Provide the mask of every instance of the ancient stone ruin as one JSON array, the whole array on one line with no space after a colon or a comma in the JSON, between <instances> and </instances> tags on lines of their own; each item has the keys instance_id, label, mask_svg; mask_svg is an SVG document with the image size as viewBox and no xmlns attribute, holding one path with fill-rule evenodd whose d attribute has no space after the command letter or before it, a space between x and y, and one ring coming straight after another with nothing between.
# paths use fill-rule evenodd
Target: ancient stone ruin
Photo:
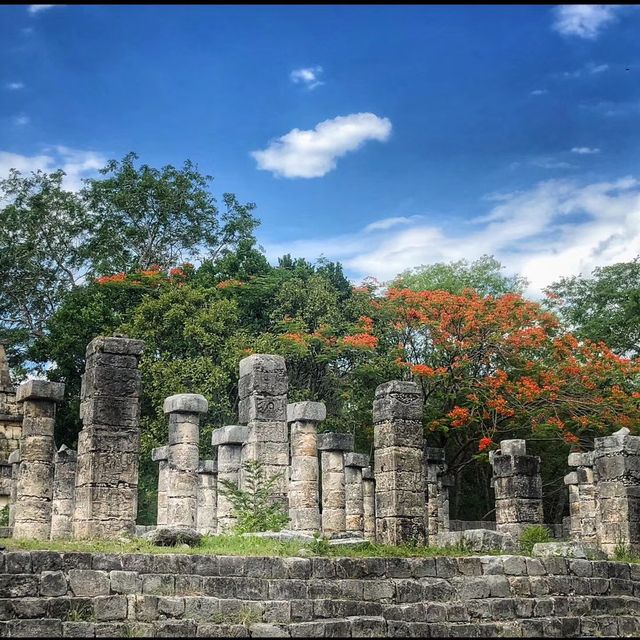
<instances>
[{"instance_id":1,"label":"ancient stone ruin","mask_svg":"<svg viewBox=\"0 0 640 640\"><path fill-rule=\"evenodd\" d=\"M287 403L288 381L285 360L279 356L254 354L239 362L239 424L216 428L212 434L213 458L204 460L200 454L200 424L208 409L207 399L197 393L168 396L163 407L169 423L167 444L152 450L151 458L158 463L157 525L186 528L210 535L232 532L236 514L221 484L245 488L244 462L260 460L267 475L278 478L273 498L289 513L288 529L303 539L319 532L330 539L366 540L395 545L410 543L450 544L464 539L480 548L516 549L519 537L529 526L543 524L541 458L528 454L525 440L504 440L490 456L495 496L495 523L486 522L453 528L449 518L449 478L444 450L426 446L422 424L422 397L415 383L393 380L377 387L373 405L374 457L355 451L353 434L322 431L327 412L322 402ZM82 382L81 429L77 453L64 445L56 450L54 439L55 410L64 397L63 384L31 379L13 390L3 349L0 353L1 402L0 428L13 437L19 434L19 446L6 456L3 486L9 498L9 529L14 537L49 539L113 538L135 535L140 438L139 425L141 386L138 362L143 350L143 342L119 336L95 338L87 347L86 367ZM640 438L623 429L614 435L595 439L593 452L571 453L567 464L574 470L565 477L569 498L568 534L571 540L612 555L621 544L632 551L640 549Z\"/></svg>"}]
</instances>

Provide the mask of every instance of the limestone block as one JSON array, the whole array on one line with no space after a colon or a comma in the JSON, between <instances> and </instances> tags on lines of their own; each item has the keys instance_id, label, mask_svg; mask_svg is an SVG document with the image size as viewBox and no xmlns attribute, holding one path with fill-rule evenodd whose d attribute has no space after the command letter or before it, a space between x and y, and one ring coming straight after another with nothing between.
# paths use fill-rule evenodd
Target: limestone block
<instances>
[{"instance_id":1,"label":"limestone block","mask_svg":"<svg viewBox=\"0 0 640 640\"><path fill-rule=\"evenodd\" d=\"M569 454L568 459L568 466L572 467L587 466L592 466L594 461L594 452L593 451L589 452L585 452L581 453L574 452Z\"/></svg>"},{"instance_id":2,"label":"limestone block","mask_svg":"<svg viewBox=\"0 0 640 640\"><path fill-rule=\"evenodd\" d=\"M200 463L198 467L198 473L203 474L218 474L218 466L216 460L200 460Z\"/></svg>"},{"instance_id":3,"label":"limestone block","mask_svg":"<svg viewBox=\"0 0 640 640\"><path fill-rule=\"evenodd\" d=\"M376 486L377 490L382 492L399 490L404 491L419 492L423 478L422 473L397 471L393 473L378 473L376 480Z\"/></svg>"},{"instance_id":4,"label":"limestone block","mask_svg":"<svg viewBox=\"0 0 640 640\"><path fill-rule=\"evenodd\" d=\"M163 412L166 414L175 413L188 413L203 414L208 412L208 402L204 396L197 394L177 394L168 397L164 400L163 407Z\"/></svg>"},{"instance_id":5,"label":"limestone block","mask_svg":"<svg viewBox=\"0 0 640 640\"><path fill-rule=\"evenodd\" d=\"M344 457L342 451L330 450L326 451L323 451L321 455L322 477L323 487L326 480L330 474L336 474L336 477L344 475Z\"/></svg>"},{"instance_id":6,"label":"limestone block","mask_svg":"<svg viewBox=\"0 0 640 640\"><path fill-rule=\"evenodd\" d=\"M374 480L374 476L373 471L371 467L367 467L362 470L363 478L363 480Z\"/></svg>"},{"instance_id":7,"label":"limestone block","mask_svg":"<svg viewBox=\"0 0 640 640\"><path fill-rule=\"evenodd\" d=\"M138 397L141 393L141 373L135 368L126 368L107 366L88 367L83 377L83 382L86 395L92 397L99 396L122 397Z\"/></svg>"},{"instance_id":8,"label":"limestone block","mask_svg":"<svg viewBox=\"0 0 640 640\"><path fill-rule=\"evenodd\" d=\"M368 467L370 463L370 457L366 454L349 452L344 454L344 463L345 467L354 467L363 468Z\"/></svg>"},{"instance_id":9,"label":"limestone block","mask_svg":"<svg viewBox=\"0 0 640 640\"><path fill-rule=\"evenodd\" d=\"M139 431L135 429L122 428L115 430L112 425L105 428L90 426L82 429L78 436L78 454L82 453L91 453L95 455L118 455L126 453L131 453L138 454L140 446L140 438Z\"/></svg>"},{"instance_id":10,"label":"limestone block","mask_svg":"<svg viewBox=\"0 0 640 640\"><path fill-rule=\"evenodd\" d=\"M564 484L567 485L577 485L578 483L577 473L575 472L569 472L571 473L565 475L564 478Z\"/></svg>"},{"instance_id":11,"label":"limestone block","mask_svg":"<svg viewBox=\"0 0 640 640\"><path fill-rule=\"evenodd\" d=\"M286 374L286 365L284 357L279 355L267 354L253 354L240 360L239 367L240 378L246 375L254 374L255 372L268 373L273 373Z\"/></svg>"},{"instance_id":12,"label":"limestone block","mask_svg":"<svg viewBox=\"0 0 640 640\"><path fill-rule=\"evenodd\" d=\"M393 517L400 516L414 518L423 518L425 510L424 497L424 492L392 490L394 491L379 491L376 485L376 492L375 496L377 517Z\"/></svg>"},{"instance_id":13,"label":"limestone block","mask_svg":"<svg viewBox=\"0 0 640 640\"><path fill-rule=\"evenodd\" d=\"M577 477L578 483L582 485L593 485L595 481L593 468L588 467L578 467L575 473Z\"/></svg>"},{"instance_id":14,"label":"limestone block","mask_svg":"<svg viewBox=\"0 0 640 640\"><path fill-rule=\"evenodd\" d=\"M352 451L354 446L354 439L353 434L343 433L326 432L318 435L318 451Z\"/></svg>"},{"instance_id":15,"label":"limestone block","mask_svg":"<svg viewBox=\"0 0 640 640\"><path fill-rule=\"evenodd\" d=\"M385 421L399 419L419 422L422 418L423 404L421 395L417 385L412 382L394 381L381 384L376 388L373 406L373 424Z\"/></svg>"},{"instance_id":16,"label":"limestone block","mask_svg":"<svg viewBox=\"0 0 640 640\"><path fill-rule=\"evenodd\" d=\"M511 497L516 498L533 498L542 499L542 479L539 474L534 476L518 476L496 477L494 487L497 496Z\"/></svg>"},{"instance_id":17,"label":"limestone block","mask_svg":"<svg viewBox=\"0 0 640 640\"><path fill-rule=\"evenodd\" d=\"M169 469L183 470L192 472L194 474L196 473L199 465L199 448L197 444L177 444L171 446L169 452Z\"/></svg>"},{"instance_id":18,"label":"limestone block","mask_svg":"<svg viewBox=\"0 0 640 640\"><path fill-rule=\"evenodd\" d=\"M382 544L397 545L413 542L417 544L423 544L425 540L425 532L423 522L419 519L404 517L378 517L376 521L377 533L377 538Z\"/></svg>"},{"instance_id":19,"label":"limestone block","mask_svg":"<svg viewBox=\"0 0 640 640\"><path fill-rule=\"evenodd\" d=\"M20 463L21 460L20 451L19 449L16 449L9 455L8 462L11 465Z\"/></svg>"},{"instance_id":20,"label":"limestone block","mask_svg":"<svg viewBox=\"0 0 640 640\"><path fill-rule=\"evenodd\" d=\"M379 474L387 472L395 472L399 471L419 474L423 474L423 458L422 451L418 449L410 447L388 447L383 449L376 449L374 453L374 472L377 478Z\"/></svg>"},{"instance_id":21,"label":"limestone block","mask_svg":"<svg viewBox=\"0 0 640 640\"><path fill-rule=\"evenodd\" d=\"M317 458L317 450L318 438L316 428L314 424L304 423L293 423L291 426L291 452L292 458L297 457L302 457Z\"/></svg>"},{"instance_id":22,"label":"limestone block","mask_svg":"<svg viewBox=\"0 0 640 640\"><path fill-rule=\"evenodd\" d=\"M305 421L306 422L320 422L326 419L326 407L324 403L318 402L305 401L303 402L291 403L287 405L287 422Z\"/></svg>"},{"instance_id":23,"label":"limestone block","mask_svg":"<svg viewBox=\"0 0 640 640\"><path fill-rule=\"evenodd\" d=\"M64 383L53 382L42 380L31 379L26 381L19 385L16 391L16 402L24 402L27 400L47 400L50 402L62 402L64 398L64 391L65 387Z\"/></svg>"},{"instance_id":24,"label":"limestone block","mask_svg":"<svg viewBox=\"0 0 640 640\"><path fill-rule=\"evenodd\" d=\"M138 478L138 453L125 453L115 452L108 456L97 456L90 453L83 453L78 456L77 463L77 474L83 483L102 484L116 486L120 483L125 483L136 486Z\"/></svg>"},{"instance_id":25,"label":"limestone block","mask_svg":"<svg viewBox=\"0 0 640 640\"><path fill-rule=\"evenodd\" d=\"M514 439L510 440L504 440L500 441L500 455L518 456L522 456L526 455L526 440L522 439Z\"/></svg>"},{"instance_id":26,"label":"limestone block","mask_svg":"<svg viewBox=\"0 0 640 640\"><path fill-rule=\"evenodd\" d=\"M318 506L318 497L317 482L306 482L298 481L290 484L289 493L289 498L290 510L295 507L296 509L305 508L313 508Z\"/></svg>"},{"instance_id":27,"label":"limestone block","mask_svg":"<svg viewBox=\"0 0 640 640\"><path fill-rule=\"evenodd\" d=\"M382 448L396 446L405 446L409 447L422 448L424 439L424 430L421 421L415 420L394 420L392 421L386 421L374 424L374 448Z\"/></svg>"},{"instance_id":28,"label":"limestone block","mask_svg":"<svg viewBox=\"0 0 640 640\"><path fill-rule=\"evenodd\" d=\"M140 406L138 398L100 397L95 397L81 403L80 408L80 416L84 424L94 426L99 425L136 428L138 427L140 414Z\"/></svg>"},{"instance_id":29,"label":"limestone block","mask_svg":"<svg viewBox=\"0 0 640 640\"><path fill-rule=\"evenodd\" d=\"M152 449L151 455L152 461L157 462L164 461L168 460L169 450L168 446L161 447L157 447Z\"/></svg>"},{"instance_id":30,"label":"limestone block","mask_svg":"<svg viewBox=\"0 0 640 640\"><path fill-rule=\"evenodd\" d=\"M237 473L241 466L241 461L242 447L234 444L223 444L218 447L218 472L220 475L226 473Z\"/></svg>"},{"instance_id":31,"label":"limestone block","mask_svg":"<svg viewBox=\"0 0 640 640\"><path fill-rule=\"evenodd\" d=\"M306 481L311 481L317 484L319 476L318 462L316 457L313 458L308 456L291 457L290 478L291 482Z\"/></svg>"},{"instance_id":32,"label":"limestone block","mask_svg":"<svg viewBox=\"0 0 640 640\"><path fill-rule=\"evenodd\" d=\"M50 500L52 494L53 468L53 464L37 461L28 461L23 459L20 464L18 473L17 488L17 497L19 501L27 497L35 497Z\"/></svg>"},{"instance_id":33,"label":"limestone block","mask_svg":"<svg viewBox=\"0 0 640 640\"><path fill-rule=\"evenodd\" d=\"M538 499L508 499L496 500L496 524L522 523L541 524L543 521L542 501Z\"/></svg>"},{"instance_id":34,"label":"limestone block","mask_svg":"<svg viewBox=\"0 0 640 640\"><path fill-rule=\"evenodd\" d=\"M247 442L267 442L288 443L288 426L286 422L282 421L276 422L260 421L258 422L253 422L248 435Z\"/></svg>"},{"instance_id":35,"label":"limestone block","mask_svg":"<svg viewBox=\"0 0 640 640\"><path fill-rule=\"evenodd\" d=\"M540 474L540 466L541 462L539 457L535 456L521 456L495 455L493 458L493 474L494 478L518 475L534 476Z\"/></svg>"},{"instance_id":36,"label":"limestone block","mask_svg":"<svg viewBox=\"0 0 640 640\"><path fill-rule=\"evenodd\" d=\"M235 425L229 425L217 429L212 432L212 446L216 447L222 445L241 445L248 441L249 428L245 426Z\"/></svg>"},{"instance_id":37,"label":"limestone block","mask_svg":"<svg viewBox=\"0 0 640 640\"><path fill-rule=\"evenodd\" d=\"M289 515L290 519L289 526L292 530L308 532L316 532L320 531L322 526L320 513L317 505L313 507L297 507L293 509L290 508Z\"/></svg>"},{"instance_id":38,"label":"limestone block","mask_svg":"<svg viewBox=\"0 0 640 640\"><path fill-rule=\"evenodd\" d=\"M239 422L246 424L255 421L261 421L270 422L281 421L286 422L286 418L287 396L273 396L259 395L255 393L240 400L238 409L239 413Z\"/></svg>"},{"instance_id":39,"label":"limestone block","mask_svg":"<svg viewBox=\"0 0 640 640\"><path fill-rule=\"evenodd\" d=\"M21 455L23 459L34 462L37 461L51 463L54 449L54 444L53 437L48 435L30 436L23 438L21 446Z\"/></svg>"},{"instance_id":40,"label":"limestone block","mask_svg":"<svg viewBox=\"0 0 640 640\"><path fill-rule=\"evenodd\" d=\"M29 437L40 436L46 436L53 437L55 425L55 419L52 417L33 417L26 415L23 420L22 439ZM30 400L26 405L33 405Z\"/></svg>"}]
</instances>

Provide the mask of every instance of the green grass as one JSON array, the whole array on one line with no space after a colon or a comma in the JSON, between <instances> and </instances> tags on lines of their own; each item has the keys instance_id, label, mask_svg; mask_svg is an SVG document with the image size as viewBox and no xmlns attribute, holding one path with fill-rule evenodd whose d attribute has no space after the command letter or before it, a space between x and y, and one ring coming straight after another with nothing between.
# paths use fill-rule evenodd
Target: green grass
<instances>
[{"instance_id":1,"label":"green grass","mask_svg":"<svg viewBox=\"0 0 640 640\"><path fill-rule=\"evenodd\" d=\"M142 553L157 554L176 553L218 555L261 556L299 556L302 548L311 556L350 557L411 557L464 556L474 555L473 552L456 547L441 548L437 547L406 545L394 546L366 543L356 546L331 546L317 543L305 544L298 542L284 542L260 538L247 537L228 535L230 536L205 536L199 546L191 548L157 547L144 540L136 539L126 542L106 540L60 541L42 541L27 539L0 539L0 544L8 550L46 550L63 552Z\"/></svg>"}]
</instances>

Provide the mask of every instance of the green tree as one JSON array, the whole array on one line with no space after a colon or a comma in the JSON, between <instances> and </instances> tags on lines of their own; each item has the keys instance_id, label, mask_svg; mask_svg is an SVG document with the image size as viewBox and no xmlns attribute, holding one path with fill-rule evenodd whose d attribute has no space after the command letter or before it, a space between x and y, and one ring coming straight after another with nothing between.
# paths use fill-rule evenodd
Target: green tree
<instances>
[{"instance_id":1,"label":"green tree","mask_svg":"<svg viewBox=\"0 0 640 640\"><path fill-rule=\"evenodd\" d=\"M594 269L590 277L578 276L562 278L546 289L547 304L557 312L577 336L597 342L604 341L616 354L637 357L640 353L640 257L636 257L633 261L619 263Z\"/></svg>"},{"instance_id":2,"label":"green tree","mask_svg":"<svg viewBox=\"0 0 640 640\"><path fill-rule=\"evenodd\" d=\"M516 275L509 276L502 273L504 266L492 256L484 255L470 263L466 259L447 263L435 263L428 265L422 265L402 272L395 278L392 284L393 288L406 288L416 291L443 290L453 294L459 294L465 289L473 289L482 296L489 295L498 296L510 293L522 293L528 283L523 277Z\"/></svg>"}]
</instances>

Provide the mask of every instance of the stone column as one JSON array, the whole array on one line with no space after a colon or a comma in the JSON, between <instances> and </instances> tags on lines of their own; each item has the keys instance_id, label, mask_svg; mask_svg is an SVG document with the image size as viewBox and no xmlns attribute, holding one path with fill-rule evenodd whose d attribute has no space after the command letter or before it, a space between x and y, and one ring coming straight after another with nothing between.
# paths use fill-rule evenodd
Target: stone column
<instances>
[{"instance_id":1,"label":"stone column","mask_svg":"<svg viewBox=\"0 0 640 640\"><path fill-rule=\"evenodd\" d=\"M168 459L169 455L168 446L159 447L153 448L151 453L152 461L158 462L159 466L157 492L157 517L156 522L157 526L165 526L168 524L167 513L167 503L169 487L169 466Z\"/></svg>"},{"instance_id":2,"label":"stone column","mask_svg":"<svg viewBox=\"0 0 640 640\"><path fill-rule=\"evenodd\" d=\"M116 538L122 536L134 536L137 511L138 473L138 459L140 447L140 429L139 425L141 384L138 362L143 350L144 342L123 337L101 337L91 340L87 348L85 372L82 381L80 410L83 426L78 438L78 457L76 479L76 496L73 521L73 537L78 539L89 538Z\"/></svg>"},{"instance_id":3,"label":"stone column","mask_svg":"<svg viewBox=\"0 0 640 640\"><path fill-rule=\"evenodd\" d=\"M52 496L54 469L53 465L55 448L54 441L54 432L56 403L63 401L64 391L64 384L39 380L29 380L18 387L16 398L23 406L23 425L20 446L20 455L21 459L18 474L14 515L13 537L48 540L51 532Z\"/></svg>"},{"instance_id":4,"label":"stone column","mask_svg":"<svg viewBox=\"0 0 640 640\"><path fill-rule=\"evenodd\" d=\"M11 530L13 529L15 517L15 508L17 496L17 486L20 463L20 450L16 448L10 455L8 461L11 466L11 483L9 509L9 521L8 525Z\"/></svg>"},{"instance_id":5,"label":"stone column","mask_svg":"<svg viewBox=\"0 0 640 640\"><path fill-rule=\"evenodd\" d=\"M322 506L321 521L323 534L328 537L337 536L346 532L346 506L344 462L344 453L353 450L354 442L353 435L345 433L323 433L318 436L318 449L321 453L321 474Z\"/></svg>"},{"instance_id":6,"label":"stone column","mask_svg":"<svg viewBox=\"0 0 640 640\"><path fill-rule=\"evenodd\" d=\"M197 531L206 535L214 535L217 531L217 518L216 514L217 504L217 461L213 460L201 460L198 470L198 477L199 481L198 488L197 521Z\"/></svg>"},{"instance_id":7,"label":"stone column","mask_svg":"<svg viewBox=\"0 0 640 640\"><path fill-rule=\"evenodd\" d=\"M613 555L617 546L624 546L629 551L636 554L640 552L640 436L631 436L628 429L624 428L610 436L595 438L594 459L594 473L596 481L596 524L598 544L603 551L609 555Z\"/></svg>"},{"instance_id":8,"label":"stone column","mask_svg":"<svg viewBox=\"0 0 640 640\"><path fill-rule=\"evenodd\" d=\"M526 528L530 525L543 525L542 486L540 471L541 461L539 457L526 454L526 440L502 440L499 449L491 458L495 495L496 531L508 534L517 542Z\"/></svg>"},{"instance_id":9,"label":"stone column","mask_svg":"<svg viewBox=\"0 0 640 640\"><path fill-rule=\"evenodd\" d=\"M369 541L375 542L376 538L375 492L375 481L373 471L370 467L362 469L363 487L363 520L364 538Z\"/></svg>"},{"instance_id":10,"label":"stone column","mask_svg":"<svg viewBox=\"0 0 640 640\"><path fill-rule=\"evenodd\" d=\"M369 467L370 463L369 456L361 453L346 453L344 457L345 471L345 502L346 532L358 536L364 536L364 508L363 485L363 469Z\"/></svg>"},{"instance_id":11,"label":"stone column","mask_svg":"<svg viewBox=\"0 0 640 640\"><path fill-rule=\"evenodd\" d=\"M319 504L319 478L317 425L326 418L326 408L323 402L300 402L287 405L287 419L290 425L291 463L289 485L289 507L290 529L312 534L321 530L321 522Z\"/></svg>"},{"instance_id":12,"label":"stone column","mask_svg":"<svg viewBox=\"0 0 640 640\"><path fill-rule=\"evenodd\" d=\"M287 418L287 402L288 380L284 357L275 355L255 354L240 360L239 399L239 423L249 427L249 434L242 455L242 461L256 460L262 463L266 478L279 477L274 489L274 500L279 501L286 512L288 508L288 482L289 452Z\"/></svg>"},{"instance_id":13,"label":"stone column","mask_svg":"<svg viewBox=\"0 0 640 640\"><path fill-rule=\"evenodd\" d=\"M568 465L577 469L564 478L569 487L570 511L570 535L572 539L590 543L597 543L596 520L597 505L596 496L596 491L593 468L594 458L593 452L571 453L568 458ZM567 479L574 480L576 482L567 483Z\"/></svg>"},{"instance_id":14,"label":"stone column","mask_svg":"<svg viewBox=\"0 0 640 640\"><path fill-rule=\"evenodd\" d=\"M168 471L167 516L167 525L172 526L195 528L197 520L199 449L199 428L200 414L205 414L208 410L208 401L200 394L176 394L165 399L163 407L164 414L169 416Z\"/></svg>"},{"instance_id":15,"label":"stone column","mask_svg":"<svg viewBox=\"0 0 640 640\"><path fill-rule=\"evenodd\" d=\"M21 407L16 400L16 389L11 380L9 367L3 343L0 340L0 462L7 461L10 454L20 446L22 423ZM0 488L0 508L6 504L10 497Z\"/></svg>"},{"instance_id":16,"label":"stone column","mask_svg":"<svg viewBox=\"0 0 640 640\"><path fill-rule=\"evenodd\" d=\"M229 534L234 528L236 521L231 503L222 490L224 480L239 486L239 474L242 463L242 450L247 440L249 433L249 427L237 425L229 425L212 431L212 445L217 451L218 474L217 501L217 534Z\"/></svg>"},{"instance_id":17,"label":"stone column","mask_svg":"<svg viewBox=\"0 0 640 640\"><path fill-rule=\"evenodd\" d=\"M55 454L55 463L53 487L52 518L50 539L70 539L72 535L72 523L75 500L75 481L77 461L77 453L63 444Z\"/></svg>"},{"instance_id":18,"label":"stone column","mask_svg":"<svg viewBox=\"0 0 640 640\"><path fill-rule=\"evenodd\" d=\"M449 531L449 500L448 479L446 475L447 467L445 459L445 451L441 448L425 447L424 452L425 456L427 513L427 533L430 541L435 541L438 534Z\"/></svg>"},{"instance_id":19,"label":"stone column","mask_svg":"<svg viewBox=\"0 0 640 640\"><path fill-rule=\"evenodd\" d=\"M420 391L414 382L391 381L376 387L373 409L374 435L374 470L376 482L376 533L378 542L395 545L410 542L423 543L426 537L425 524L426 517L422 414L423 405Z\"/></svg>"}]
</instances>

